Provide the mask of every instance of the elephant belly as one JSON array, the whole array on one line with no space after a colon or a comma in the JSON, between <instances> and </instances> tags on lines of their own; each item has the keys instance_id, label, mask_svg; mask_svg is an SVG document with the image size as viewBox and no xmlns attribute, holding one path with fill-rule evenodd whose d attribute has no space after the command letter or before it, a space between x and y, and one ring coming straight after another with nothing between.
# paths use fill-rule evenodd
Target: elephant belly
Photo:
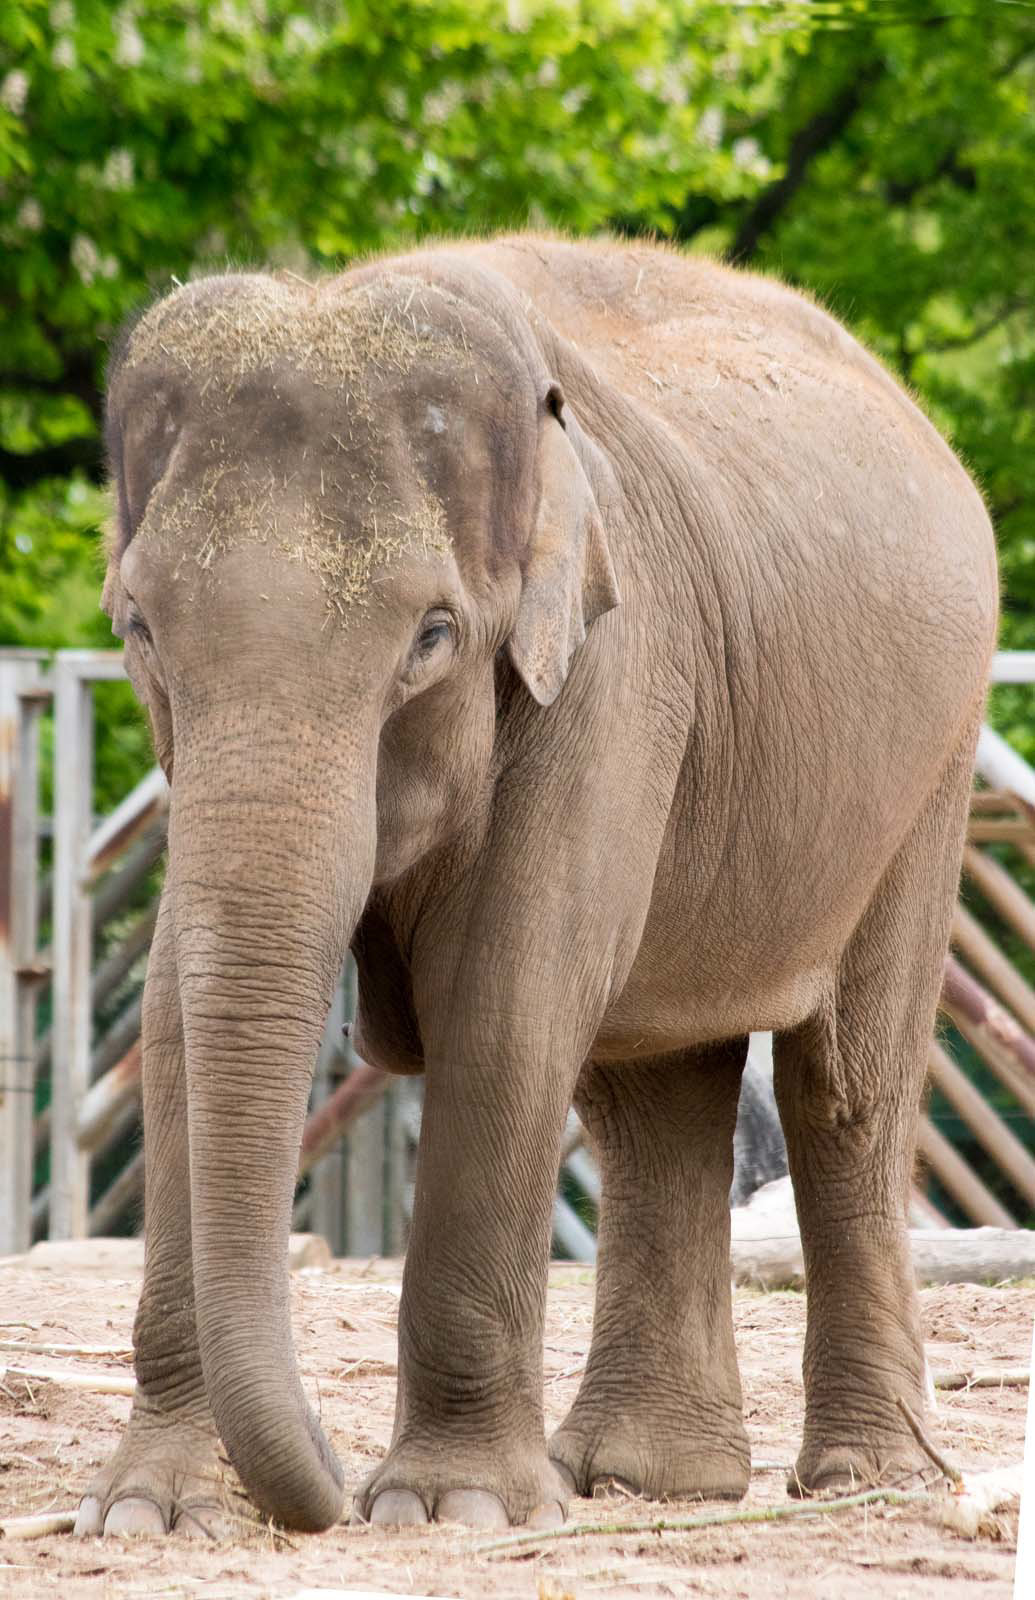
<instances>
[{"instance_id":1,"label":"elephant belly","mask_svg":"<svg viewBox=\"0 0 1035 1600\"><path fill-rule=\"evenodd\" d=\"M735 840L727 832L711 843L691 798L673 811L649 910L628 976L609 1007L593 1053L605 1059L623 1059L652 1055L747 1033L792 1028L814 1012L831 986L841 954L909 822L854 812L855 829L839 829L836 837L817 819L809 843L788 823L781 827L762 784L740 814Z\"/></svg>"},{"instance_id":2,"label":"elephant belly","mask_svg":"<svg viewBox=\"0 0 1035 1600\"><path fill-rule=\"evenodd\" d=\"M631 1060L651 1057L726 1038L738 1037L754 1031L782 1031L798 1024L815 1011L834 976L831 967L796 972L750 971L746 963L740 972L730 971L717 981L717 974L691 970L690 961L677 979L669 972L652 971L649 963L638 961L624 991L608 1010L591 1054L594 1060Z\"/></svg>"}]
</instances>

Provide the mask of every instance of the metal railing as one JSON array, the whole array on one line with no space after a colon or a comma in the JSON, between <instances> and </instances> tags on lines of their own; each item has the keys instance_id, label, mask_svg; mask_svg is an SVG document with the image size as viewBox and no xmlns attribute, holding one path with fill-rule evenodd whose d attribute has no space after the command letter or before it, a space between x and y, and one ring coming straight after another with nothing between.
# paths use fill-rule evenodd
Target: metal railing
<instances>
[{"instance_id":1,"label":"metal railing","mask_svg":"<svg viewBox=\"0 0 1035 1600\"><path fill-rule=\"evenodd\" d=\"M96 827L93 815L93 684L124 677L120 652L61 651L50 662L44 653L1 651L0 656L0 747L7 757L0 781L10 845L7 871L0 870L0 894L8 901L7 939L0 951L0 1196L0 1252L24 1249L34 1233L59 1238L106 1231L141 1192L143 1164L138 1151L91 1204L91 1168L136 1121L140 1079L139 996L132 997L101 1036L95 1038L95 1013L146 955L154 925L155 905L145 905L99 964L93 963L97 937L131 902L164 850L168 791L160 771L152 772ZM49 876L40 869L39 722L52 706L54 729L52 864ZM49 945L39 942L49 925ZM49 1026L38 1026L49 1009Z\"/></svg>"},{"instance_id":2,"label":"metal railing","mask_svg":"<svg viewBox=\"0 0 1035 1600\"><path fill-rule=\"evenodd\" d=\"M942 1011L1007 1095L1018 1116L1035 1120L1035 991L970 910L966 901L977 895L1021 944L1035 953L1035 903L993 849L1007 848L1029 866L1035 866L1035 772L997 733L985 726L980 734L976 771L986 786L974 793L964 854L961 898L955 913L941 1000ZM1035 1158L969 1076L937 1039L932 1044L929 1059L930 1079L1026 1205L1035 1210ZM973 1223L1015 1227L1018 1221L947 1138L926 1118L921 1127L920 1152L947 1191ZM1035 683L1035 651L997 655L994 672L996 682Z\"/></svg>"},{"instance_id":3,"label":"metal railing","mask_svg":"<svg viewBox=\"0 0 1035 1600\"><path fill-rule=\"evenodd\" d=\"M110 1231L138 1215L144 1175L138 1128L141 1067L139 1024L143 960L153 931L158 899L144 889L164 849L168 791L160 770L153 769L108 817L93 818L93 692L95 684L123 677L121 654L113 651L0 651L0 1256L25 1249L34 1236L73 1237ZM420 1111L419 1084L391 1078L358 1060L346 1034L356 998L352 963L342 975L319 1055L301 1157L295 1224L324 1233L337 1251L357 1255L399 1252L406 1239ZM962 902L957 909L942 1005L957 1030L1025 1117L1035 1117L1035 991ZM1035 865L1035 771L987 727L979 747L978 772L985 785L974 798L964 865L966 893L977 891L1011 932L1035 952L1035 905L995 853L1006 847ZM1035 1208L1035 1158L957 1060L936 1039L930 1057L931 1080L1024 1202ZM562 1167L566 1189L588 1203L577 1208L559 1191L554 1214L555 1244L563 1254L589 1260L596 1249L590 1220L600 1194L595 1166L574 1116L566 1134ZM952 1143L925 1117L920 1152L946 1192L972 1222L1014 1226L1017 1220ZM42 870L40 797L40 718L52 707L55 757L51 872ZM1035 683L1035 651L996 657L995 681Z\"/></svg>"},{"instance_id":4,"label":"metal railing","mask_svg":"<svg viewBox=\"0 0 1035 1600\"><path fill-rule=\"evenodd\" d=\"M36 989L49 974L49 966L38 954L38 722L51 693L42 680L45 653L21 649L0 654L0 1254L25 1248L30 1236L35 1090Z\"/></svg>"}]
</instances>

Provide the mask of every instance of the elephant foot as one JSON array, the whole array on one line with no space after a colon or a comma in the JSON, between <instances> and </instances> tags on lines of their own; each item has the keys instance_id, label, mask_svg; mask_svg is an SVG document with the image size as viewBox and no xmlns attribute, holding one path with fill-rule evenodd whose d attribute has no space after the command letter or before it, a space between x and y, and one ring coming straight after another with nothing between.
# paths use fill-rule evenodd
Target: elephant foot
<instances>
[{"instance_id":1,"label":"elephant foot","mask_svg":"<svg viewBox=\"0 0 1035 1600\"><path fill-rule=\"evenodd\" d=\"M750 1474L750 1453L746 1434L738 1417L725 1435L704 1438L658 1426L647 1419L634 1429L611 1424L594 1429L569 1419L548 1443L551 1460L573 1493L590 1497L632 1493L646 1499L740 1500L747 1490Z\"/></svg>"},{"instance_id":2,"label":"elephant foot","mask_svg":"<svg viewBox=\"0 0 1035 1600\"><path fill-rule=\"evenodd\" d=\"M940 1475L927 1456L909 1439L904 1438L879 1446L805 1445L787 1482L787 1493L795 1498L848 1495L879 1487L907 1490L929 1487Z\"/></svg>"},{"instance_id":3,"label":"elephant foot","mask_svg":"<svg viewBox=\"0 0 1035 1600\"><path fill-rule=\"evenodd\" d=\"M223 1538L241 1518L225 1473L218 1436L211 1422L178 1419L138 1424L133 1422L112 1458L93 1479L80 1503L74 1530L76 1536L161 1536L171 1533L200 1538Z\"/></svg>"},{"instance_id":4,"label":"elephant foot","mask_svg":"<svg viewBox=\"0 0 1035 1600\"><path fill-rule=\"evenodd\" d=\"M539 1528L561 1526L566 1514L568 1497L565 1484L543 1452L451 1448L448 1453L438 1444L398 1444L355 1494L352 1521L396 1526L452 1521L473 1528L492 1530L518 1525Z\"/></svg>"}]
</instances>

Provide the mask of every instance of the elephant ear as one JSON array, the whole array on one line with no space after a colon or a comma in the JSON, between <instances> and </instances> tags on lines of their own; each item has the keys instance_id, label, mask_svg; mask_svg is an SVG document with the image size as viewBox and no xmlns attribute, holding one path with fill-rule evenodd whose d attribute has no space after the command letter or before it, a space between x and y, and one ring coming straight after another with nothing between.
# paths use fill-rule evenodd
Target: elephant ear
<instances>
[{"instance_id":1,"label":"elephant ear","mask_svg":"<svg viewBox=\"0 0 1035 1600\"><path fill-rule=\"evenodd\" d=\"M586 450L592 448L563 412L564 401L555 385L547 395L548 415L541 425L538 463L539 501L525 569L518 615L507 645L513 666L537 702L547 707L556 699L566 679L574 653L585 638L587 628L599 616L619 605L620 600L600 510L572 437Z\"/></svg>"}]
</instances>

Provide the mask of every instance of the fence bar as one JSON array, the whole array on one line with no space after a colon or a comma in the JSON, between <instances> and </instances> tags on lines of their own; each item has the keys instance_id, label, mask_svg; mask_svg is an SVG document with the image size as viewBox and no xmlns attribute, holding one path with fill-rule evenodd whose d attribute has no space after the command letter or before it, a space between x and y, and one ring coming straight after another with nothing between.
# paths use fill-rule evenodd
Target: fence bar
<instances>
[{"instance_id":1,"label":"fence bar","mask_svg":"<svg viewBox=\"0 0 1035 1600\"><path fill-rule=\"evenodd\" d=\"M87 845L86 858L91 879L100 876L140 833L156 820L165 816L169 802L169 788L163 772L155 766L94 831Z\"/></svg>"},{"instance_id":2,"label":"fence bar","mask_svg":"<svg viewBox=\"0 0 1035 1600\"><path fill-rule=\"evenodd\" d=\"M0 652L0 1254L10 1254L27 1248L31 1241L32 1127L34 1100L33 1041L37 977L43 974L37 956L38 714L46 694L39 676L42 652Z\"/></svg>"},{"instance_id":3,"label":"fence bar","mask_svg":"<svg viewBox=\"0 0 1035 1600\"><path fill-rule=\"evenodd\" d=\"M1018 1024L950 954L946 959L941 1004L965 1038L970 1042L986 1064L1028 1112L1035 1117L1035 1042Z\"/></svg>"},{"instance_id":4,"label":"fence bar","mask_svg":"<svg viewBox=\"0 0 1035 1600\"><path fill-rule=\"evenodd\" d=\"M977 817L998 815L1004 812L1016 813L1016 800L1008 793L992 788L973 791L970 798L969 814L971 819Z\"/></svg>"},{"instance_id":5,"label":"fence bar","mask_svg":"<svg viewBox=\"0 0 1035 1600\"><path fill-rule=\"evenodd\" d=\"M572 1206L558 1195L553 1202L553 1237L573 1261L591 1263L595 1261L597 1252L597 1242L595 1237L578 1216Z\"/></svg>"},{"instance_id":6,"label":"fence bar","mask_svg":"<svg viewBox=\"0 0 1035 1600\"><path fill-rule=\"evenodd\" d=\"M19 959L18 1030L18 1053L28 1062L24 1069L28 1080L22 1113L24 1134L18 1160L25 1210L23 1234L26 1249L31 1242L31 1198L35 1161L34 1143L32 1133L36 1091L34 1067L34 1044L39 996L51 978L50 954L38 952L39 914L37 888L40 832L39 796L40 720L51 697L50 689L37 672L22 689L18 755L18 791L14 820L14 853L13 878L15 926Z\"/></svg>"},{"instance_id":7,"label":"fence bar","mask_svg":"<svg viewBox=\"0 0 1035 1600\"><path fill-rule=\"evenodd\" d=\"M299 1177L303 1176L334 1144L355 1121L381 1098L387 1085L389 1075L367 1064L360 1064L308 1118L304 1130L300 1154Z\"/></svg>"},{"instance_id":8,"label":"fence bar","mask_svg":"<svg viewBox=\"0 0 1035 1600\"><path fill-rule=\"evenodd\" d=\"M100 1197L89 1213L88 1232L95 1237L110 1233L114 1225L128 1209L142 1199L144 1187L144 1152L140 1147L127 1165Z\"/></svg>"},{"instance_id":9,"label":"fence bar","mask_svg":"<svg viewBox=\"0 0 1035 1600\"><path fill-rule=\"evenodd\" d=\"M1031 1206L1035 1208L1035 1161L998 1114L965 1074L935 1041L929 1052L929 1071L934 1083L970 1128L979 1142Z\"/></svg>"},{"instance_id":10,"label":"fence bar","mask_svg":"<svg viewBox=\"0 0 1035 1600\"><path fill-rule=\"evenodd\" d=\"M1023 1027L1035 1037L1035 990L1028 983L965 907L959 903L954 916L952 942L981 979L994 991L999 1000L1011 1010Z\"/></svg>"},{"instance_id":11,"label":"fence bar","mask_svg":"<svg viewBox=\"0 0 1035 1600\"><path fill-rule=\"evenodd\" d=\"M118 1063L141 1034L143 994L138 992L112 1023L108 1030L91 1053L90 1062L89 1082L99 1079Z\"/></svg>"},{"instance_id":12,"label":"fence bar","mask_svg":"<svg viewBox=\"0 0 1035 1600\"><path fill-rule=\"evenodd\" d=\"M967 830L967 841L972 844L1010 844L1021 847L1035 843L1035 833L1033 823L1019 817L982 817L970 821Z\"/></svg>"},{"instance_id":13,"label":"fence bar","mask_svg":"<svg viewBox=\"0 0 1035 1600\"><path fill-rule=\"evenodd\" d=\"M15 857L14 812L17 777L16 769L20 712L18 697L21 664L4 661L0 663L0 1253L7 1255L23 1248L26 1229L24 1184L19 1153L25 1137L23 1101L31 1101L32 1066L23 1059L18 1032L17 935L14 928L12 871Z\"/></svg>"},{"instance_id":14,"label":"fence bar","mask_svg":"<svg viewBox=\"0 0 1035 1600\"><path fill-rule=\"evenodd\" d=\"M1035 683L1035 651L1000 651L993 656L991 678L993 683Z\"/></svg>"},{"instance_id":15,"label":"fence bar","mask_svg":"<svg viewBox=\"0 0 1035 1600\"><path fill-rule=\"evenodd\" d=\"M345 1179L345 1250L347 1255L363 1257L383 1254L385 1229L386 1131L385 1096L386 1080L373 1103L367 1109L348 1140Z\"/></svg>"},{"instance_id":16,"label":"fence bar","mask_svg":"<svg viewBox=\"0 0 1035 1600\"><path fill-rule=\"evenodd\" d=\"M957 1152L949 1140L942 1135L927 1118L923 1116L920 1123L918 1151L941 1183L976 1225L1013 1229L1017 1227L1016 1221Z\"/></svg>"},{"instance_id":17,"label":"fence bar","mask_svg":"<svg viewBox=\"0 0 1035 1600\"><path fill-rule=\"evenodd\" d=\"M126 676L122 650L63 649L55 653L55 660L63 664L68 674L84 682L111 681L124 680Z\"/></svg>"},{"instance_id":18,"label":"fence bar","mask_svg":"<svg viewBox=\"0 0 1035 1600\"><path fill-rule=\"evenodd\" d=\"M1035 950L1035 905L998 860L984 853L975 846L969 845L964 849L963 869L991 905L1014 930L1031 948Z\"/></svg>"},{"instance_id":19,"label":"fence bar","mask_svg":"<svg viewBox=\"0 0 1035 1600\"><path fill-rule=\"evenodd\" d=\"M311 1171L308 1188L308 1205L305 1211L306 1227L326 1238L334 1252L340 1254L344 1247L344 1150L340 1139L330 1145ZM349 1065L343 1028L346 1022L346 992L349 974L345 969L336 985L315 1068L311 1104L316 1110L331 1100Z\"/></svg>"},{"instance_id":20,"label":"fence bar","mask_svg":"<svg viewBox=\"0 0 1035 1600\"><path fill-rule=\"evenodd\" d=\"M80 1147L87 1152L94 1152L106 1141L113 1128L123 1121L126 1108L138 1100L141 1092L142 1069L141 1044L137 1038L123 1058L92 1085L83 1097L80 1107L77 1134Z\"/></svg>"},{"instance_id":21,"label":"fence bar","mask_svg":"<svg viewBox=\"0 0 1035 1600\"><path fill-rule=\"evenodd\" d=\"M101 884L92 897L92 922L95 932L116 912L121 909L139 884L163 854L166 844L166 818L162 816L147 827L128 852L124 863Z\"/></svg>"},{"instance_id":22,"label":"fence bar","mask_svg":"<svg viewBox=\"0 0 1035 1600\"><path fill-rule=\"evenodd\" d=\"M595 1205L599 1208L601 1197L601 1182L598 1168L590 1153L583 1145L571 1151L563 1163L563 1167Z\"/></svg>"},{"instance_id":23,"label":"fence bar","mask_svg":"<svg viewBox=\"0 0 1035 1600\"><path fill-rule=\"evenodd\" d=\"M994 789L1006 792L1017 800L1029 818L1035 821L1035 772L1013 747L989 726L983 725L980 731L976 756L976 768L981 777Z\"/></svg>"},{"instance_id":24,"label":"fence bar","mask_svg":"<svg viewBox=\"0 0 1035 1600\"><path fill-rule=\"evenodd\" d=\"M92 989L94 1006L99 1006L118 988L138 959L149 950L158 914L157 899L142 915L122 941L94 971Z\"/></svg>"},{"instance_id":25,"label":"fence bar","mask_svg":"<svg viewBox=\"0 0 1035 1600\"><path fill-rule=\"evenodd\" d=\"M384 1099L386 1124L384 1254L397 1257L404 1253L406 1241L406 1223L404 1197L407 1175L406 1115L402 1097L405 1092L405 1081L395 1077L388 1086Z\"/></svg>"},{"instance_id":26,"label":"fence bar","mask_svg":"<svg viewBox=\"0 0 1035 1600\"><path fill-rule=\"evenodd\" d=\"M93 746L92 694L78 658L91 652L61 652L54 666L55 746L61 757L55 763L54 873L53 910L53 1023L51 1033L52 1092L49 1236L54 1239L85 1237L88 1231L89 1154L81 1148L77 1135L80 1107L90 1079L92 916L91 898L83 882L86 850L92 822Z\"/></svg>"}]
</instances>

